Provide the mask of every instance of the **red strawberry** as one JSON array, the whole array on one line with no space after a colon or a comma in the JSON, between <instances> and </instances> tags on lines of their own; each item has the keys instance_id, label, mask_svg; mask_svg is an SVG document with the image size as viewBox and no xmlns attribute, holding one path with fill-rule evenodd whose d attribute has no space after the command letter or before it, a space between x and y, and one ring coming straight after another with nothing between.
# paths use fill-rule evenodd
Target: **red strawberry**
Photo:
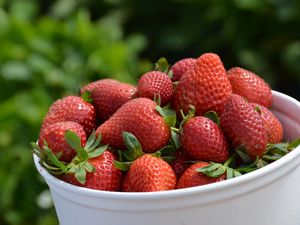
<instances>
[{"instance_id":1,"label":"red strawberry","mask_svg":"<svg viewBox=\"0 0 300 225\"><path fill-rule=\"evenodd\" d=\"M96 109L98 118L103 122L113 115L117 110L119 108L125 103L134 98L136 92L136 88L132 85L120 82L115 80L109 79L99 80L95 86L92 92L91 96L93 100L93 103Z\"/></svg>"},{"instance_id":2,"label":"red strawberry","mask_svg":"<svg viewBox=\"0 0 300 225\"><path fill-rule=\"evenodd\" d=\"M227 100L224 105L224 109L222 113L221 120L221 127L224 132L231 141L234 147L243 146L243 147L250 157L254 158L262 156L265 150L267 143L267 135L264 122L262 118L256 110L242 97L233 93Z\"/></svg>"},{"instance_id":3,"label":"red strawberry","mask_svg":"<svg viewBox=\"0 0 300 225\"><path fill-rule=\"evenodd\" d=\"M230 81L232 87L233 93L240 95L244 97L250 102L258 103L259 104L269 108L271 105L272 99L272 95L270 86L260 77L252 72L239 67L235 67L227 71L228 78Z\"/></svg>"},{"instance_id":4,"label":"red strawberry","mask_svg":"<svg viewBox=\"0 0 300 225\"><path fill-rule=\"evenodd\" d=\"M195 106L196 110L196 115L201 115L210 110L215 111L219 114L222 110L224 102L232 92L231 86L227 77L225 68L218 55L211 53L205 53L198 58L193 66L183 74L180 80L173 96L172 105L178 114L182 108L184 114L188 112L190 105Z\"/></svg>"},{"instance_id":5,"label":"red strawberry","mask_svg":"<svg viewBox=\"0 0 300 225\"><path fill-rule=\"evenodd\" d=\"M99 85L107 84L108 85L118 84L120 82L118 81L113 79L105 78L107 79L103 79L92 82L84 86L80 89L80 93L82 94L87 91L92 92L94 89L95 88Z\"/></svg>"},{"instance_id":6,"label":"red strawberry","mask_svg":"<svg viewBox=\"0 0 300 225\"><path fill-rule=\"evenodd\" d=\"M157 104L153 101L149 99L145 98L136 98L126 103L120 108L116 112L111 118L98 127L96 133L102 135L102 143L109 144L111 147L119 149L125 149L125 145L121 134L125 131L129 132L136 136L139 141L140 141L142 148L145 152L151 153L155 152L166 145L170 138L170 129L164 120L156 110Z\"/></svg>"},{"instance_id":7,"label":"red strawberry","mask_svg":"<svg viewBox=\"0 0 300 225\"><path fill-rule=\"evenodd\" d=\"M187 161L191 160L191 157L187 155L186 151L185 151L181 148L177 150L176 150L175 154L175 158L173 162L172 161L171 166L175 173L177 177L180 177L183 173L188 167L189 165Z\"/></svg>"},{"instance_id":8,"label":"red strawberry","mask_svg":"<svg viewBox=\"0 0 300 225\"><path fill-rule=\"evenodd\" d=\"M86 173L86 180L84 184L79 183L75 177L74 174L70 173L64 174L61 178L66 182L79 186L93 189L109 191L119 191L121 184L122 176L122 172L114 166L114 160L116 160L116 156L112 152L108 151L105 151L99 156L88 160L89 163L95 167L95 171Z\"/></svg>"},{"instance_id":9,"label":"red strawberry","mask_svg":"<svg viewBox=\"0 0 300 225\"><path fill-rule=\"evenodd\" d=\"M264 121L267 134L268 138L268 143L273 143L273 144L282 142L283 136L283 128L280 122L276 116L267 108L261 105L254 103L250 103L250 105L258 111L262 117L263 121Z\"/></svg>"},{"instance_id":10,"label":"red strawberry","mask_svg":"<svg viewBox=\"0 0 300 225\"><path fill-rule=\"evenodd\" d=\"M180 138L183 149L194 159L204 161L223 162L227 160L228 156L228 144L226 139L223 133L216 123L211 120L207 118L202 116L198 116L190 119L183 124L182 130Z\"/></svg>"},{"instance_id":11,"label":"red strawberry","mask_svg":"<svg viewBox=\"0 0 300 225\"><path fill-rule=\"evenodd\" d=\"M133 162L124 178L123 183L122 190L126 192L151 192L158 191L171 190L175 189L176 185L176 176L170 165L166 162L160 158L147 154L145 154Z\"/></svg>"},{"instance_id":12,"label":"red strawberry","mask_svg":"<svg viewBox=\"0 0 300 225\"><path fill-rule=\"evenodd\" d=\"M174 82L180 80L181 76L191 67L193 66L196 60L197 59L191 58L185 58L178 61L174 64L172 66L170 70L171 70L173 75L172 77L172 81Z\"/></svg>"},{"instance_id":13,"label":"red strawberry","mask_svg":"<svg viewBox=\"0 0 300 225\"><path fill-rule=\"evenodd\" d=\"M209 163L205 162L198 162L194 164L187 168L180 178L177 184L177 189L192 187L197 186L204 185L221 181L226 179L226 175L224 174L219 177L215 178L210 177L202 173L197 171L198 168L202 168L209 165Z\"/></svg>"},{"instance_id":14,"label":"red strawberry","mask_svg":"<svg viewBox=\"0 0 300 225\"><path fill-rule=\"evenodd\" d=\"M83 126L86 132L87 136L92 132L92 130L96 128L96 113L95 109L93 105L85 101L81 97L75 96L68 96L54 102L50 107L43 121L41 129L42 130L47 126L54 123L58 122L67 121L73 121L78 123Z\"/></svg>"},{"instance_id":15,"label":"red strawberry","mask_svg":"<svg viewBox=\"0 0 300 225\"><path fill-rule=\"evenodd\" d=\"M75 157L76 153L66 141L64 136L66 131L68 130L72 131L77 134L81 141L81 146L84 146L86 142L86 135L83 127L79 124L75 122L67 121L65 122L60 122L54 123L44 127L41 132L39 137L38 144L40 146L41 150L45 144L45 141L52 152L56 155L60 153L61 153L61 157L59 159L62 161L69 162Z\"/></svg>"},{"instance_id":16,"label":"red strawberry","mask_svg":"<svg viewBox=\"0 0 300 225\"><path fill-rule=\"evenodd\" d=\"M162 72L158 71L151 71L142 75L138 83L138 93L140 97L143 97L151 99L159 98L160 97L162 107L163 106L167 104L168 104L172 96L173 92L173 85L171 80L168 75Z\"/></svg>"}]
</instances>

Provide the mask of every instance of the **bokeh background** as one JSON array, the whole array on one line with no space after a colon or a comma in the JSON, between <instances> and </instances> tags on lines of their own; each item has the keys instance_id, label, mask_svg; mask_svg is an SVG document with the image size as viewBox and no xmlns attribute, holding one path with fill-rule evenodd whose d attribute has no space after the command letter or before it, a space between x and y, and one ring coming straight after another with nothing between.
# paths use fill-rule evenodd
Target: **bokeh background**
<instances>
[{"instance_id":1,"label":"bokeh background","mask_svg":"<svg viewBox=\"0 0 300 225\"><path fill-rule=\"evenodd\" d=\"M47 187L42 179L37 173L34 167L29 143L37 139L41 122L50 104L56 99L69 94L77 94L80 85L105 77L111 77L134 84L142 73L153 68L153 63L162 56L166 57L171 64L184 57L197 57L205 52L214 52L220 55L227 69L233 66L240 66L253 71L261 76L275 89L290 95L300 100L300 0L209 0L166 0L162 1L128 0L57 0L0 0L0 225L58 225Z\"/></svg>"}]
</instances>

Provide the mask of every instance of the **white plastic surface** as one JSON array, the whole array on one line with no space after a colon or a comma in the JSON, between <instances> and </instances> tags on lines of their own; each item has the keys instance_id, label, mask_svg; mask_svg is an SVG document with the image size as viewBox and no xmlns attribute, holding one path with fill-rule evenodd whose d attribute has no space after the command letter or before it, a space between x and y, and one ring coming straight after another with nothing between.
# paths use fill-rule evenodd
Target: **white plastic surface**
<instances>
[{"instance_id":1,"label":"white plastic surface","mask_svg":"<svg viewBox=\"0 0 300 225\"><path fill-rule=\"evenodd\" d=\"M37 168L48 184L53 198L60 225L148 225L222 225L300 225L300 146L281 159L261 169L233 179L203 186L177 190L152 193L129 193L98 191L74 186L59 180L48 173L38 162L38 158L34 155L34 160ZM279 118L283 125L285 132L285 140L291 140L300 136L300 103L296 100L279 92L273 91L273 103L272 110Z\"/></svg>"}]
</instances>

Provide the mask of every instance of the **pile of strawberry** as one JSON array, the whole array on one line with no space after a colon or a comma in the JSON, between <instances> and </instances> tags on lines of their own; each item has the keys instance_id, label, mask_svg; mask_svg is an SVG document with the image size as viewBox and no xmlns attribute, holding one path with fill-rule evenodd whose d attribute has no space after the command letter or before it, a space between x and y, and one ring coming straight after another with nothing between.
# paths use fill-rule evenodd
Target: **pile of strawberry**
<instances>
[{"instance_id":1,"label":"pile of strawberry","mask_svg":"<svg viewBox=\"0 0 300 225\"><path fill-rule=\"evenodd\" d=\"M44 118L37 143L32 143L34 152L40 159L40 163L51 173L66 182L80 186L99 190L133 192L161 191L202 185L236 177L262 167L282 157L299 144L299 139L290 143L282 142L283 130L281 123L270 110L272 99L271 87L257 75L245 69L236 67L226 71L218 54L206 53L197 58L184 58L170 67L164 57L156 63L155 69L144 74L140 78L136 87L111 79L104 79L93 82L81 88L79 96L68 96L54 102Z\"/></svg>"}]
</instances>

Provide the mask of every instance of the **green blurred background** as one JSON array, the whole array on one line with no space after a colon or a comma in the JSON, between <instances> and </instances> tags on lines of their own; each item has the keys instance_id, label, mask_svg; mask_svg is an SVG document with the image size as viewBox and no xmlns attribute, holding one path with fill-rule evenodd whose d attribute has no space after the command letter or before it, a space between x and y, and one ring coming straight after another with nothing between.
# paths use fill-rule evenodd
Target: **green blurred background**
<instances>
[{"instance_id":1,"label":"green blurred background","mask_svg":"<svg viewBox=\"0 0 300 225\"><path fill-rule=\"evenodd\" d=\"M50 104L58 98L68 94L76 94L80 85L105 77L111 77L134 84L142 73L152 68L153 64L159 57L165 56L171 64L184 57L196 57L205 52L214 52L220 55L227 69L233 66L240 66L254 71L264 78L274 88L300 100L300 0L213 0L209 1L195 0L173 0L157 1L135 0L107 0L103 1L91 0L80 1L70 0L51 1L47 0L0 0L0 225L57 225L57 220L45 183L37 173L34 167L29 143L37 139L41 122Z\"/></svg>"}]
</instances>

